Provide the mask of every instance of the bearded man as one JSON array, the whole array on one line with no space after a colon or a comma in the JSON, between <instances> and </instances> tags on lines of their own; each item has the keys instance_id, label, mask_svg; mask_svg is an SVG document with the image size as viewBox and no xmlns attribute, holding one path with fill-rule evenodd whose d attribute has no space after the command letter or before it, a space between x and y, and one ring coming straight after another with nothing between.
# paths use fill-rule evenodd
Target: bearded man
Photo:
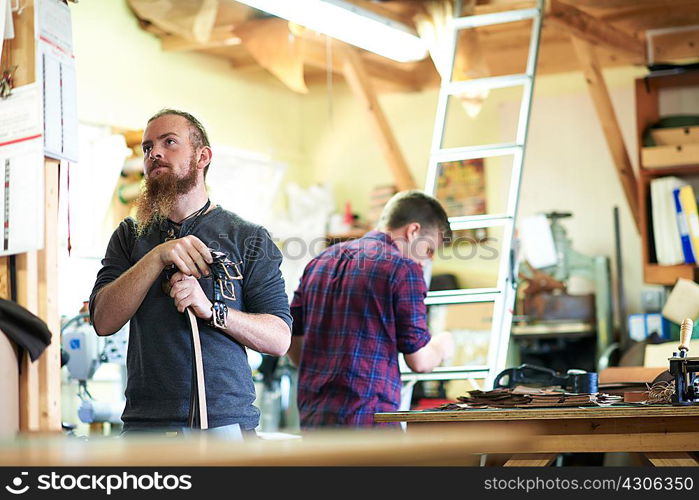
<instances>
[{"instance_id":1,"label":"bearded man","mask_svg":"<svg viewBox=\"0 0 699 500\"><path fill-rule=\"evenodd\" d=\"M213 155L206 132L200 122L190 114L166 108L149 119L143 137L145 185L137 204L136 219L126 217L112 235L90 298L90 316L97 335L110 336L130 321L127 367L126 404L122 416L124 433L145 431L184 432L188 425L193 387L193 355L190 326L185 313L188 308L196 317L200 332L209 427L214 431L239 427L243 435L253 435L259 422L259 410L254 406L255 390L245 348L276 356L284 356L290 344L291 315L280 269L281 253L263 227L251 223L209 201L205 179ZM212 250L226 255L235 273L222 297L216 293L210 266L213 261ZM215 308L217 302L225 301L225 308Z\"/></svg>"}]
</instances>

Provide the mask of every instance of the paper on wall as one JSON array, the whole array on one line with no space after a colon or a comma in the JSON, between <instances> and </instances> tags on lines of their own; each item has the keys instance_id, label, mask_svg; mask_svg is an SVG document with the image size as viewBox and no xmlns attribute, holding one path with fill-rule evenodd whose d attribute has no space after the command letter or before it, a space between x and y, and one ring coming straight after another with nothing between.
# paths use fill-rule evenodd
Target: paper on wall
<instances>
[{"instance_id":1,"label":"paper on wall","mask_svg":"<svg viewBox=\"0 0 699 500\"><path fill-rule=\"evenodd\" d=\"M555 245L551 231L549 222L545 215L535 215L522 218L519 224L519 228L522 244L522 252L524 257L532 267L539 269L551 266L556 265L558 261Z\"/></svg>"},{"instance_id":2,"label":"paper on wall","mask_svg":"<svg viewBox=\"0 0 699 500\"><path fill-rule=\"evenodd\" d=\"M36 83L14 88L10 96L3 100L0 109L0 148L25 140L41 137L43 128L41 92Z\"/></svg>"},{"instance_id":3,"label":"paper on wall","mask_svg":"<svg viewBox=\"0 0 699 500\"><path fill-rule=\"evenodd\" d=\"M69 58L73 57L72 25L69 7L66 3L59 0L39 0L35 8L36 16L35 20L36 28L36 36L41 42L49 44L57 50L64 54Z\"/></svg>"},{"instance_id":4,"label":"paper on wall","mask_svg":"<svg viewBox=\"0 0 699 500\"><path fill-rule=\"evenodd\" d=\"M44 248L44 160L42 140L40 136L32 139L18 142L0 148L0 178L3 182L0 192L0 212L3 230L0 242L0 255L17 254Z\"/></svg>"},{"instance_id":5,"label":"paper on wall","mask_svg":"<svg viewBox=\"0 0 699 500\"><path fill-rule=\"evenodd\" d=\"M36 6L37 68L38 81L43 82L44 108L45 155L53 158L70 160L74 162L78 161L78 132L75 66L72 37L72 26L69 7L65 3L58 0L40 0Z\"/></svg>"},{"instance_id":6,"label":"paper on wall","mask_svg":"<svg viewBox=\"0 0 699 500\"><path fill-rule=\"evenodd\" d=\"M0 0L0 50L2 46L3 39L14 39L14 29L12 13L10 0Z\"/></svg>"}]
</instances>

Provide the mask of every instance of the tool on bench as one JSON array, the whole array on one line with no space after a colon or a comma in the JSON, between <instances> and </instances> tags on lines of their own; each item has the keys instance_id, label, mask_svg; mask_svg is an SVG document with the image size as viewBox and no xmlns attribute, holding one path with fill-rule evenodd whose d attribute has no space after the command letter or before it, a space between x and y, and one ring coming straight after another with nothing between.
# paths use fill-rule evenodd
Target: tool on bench
<instances>
[{"instance_id":1,"label":"tool on bench","mask_svg":"<svg viewBox=\"0 0 699 500\"><path fill-rule=\"evenodd\" d=\"M568 370L566 374L561 374L551 369L527 364L523 364L518 367L505 369L497 376L494 382L494 389L503 388L513 388L519 385L530 386L542 386L546 387L559 386L571 393L598 393L598 387L597 373L574 369Z\"/></svg>"},{"instance_id":2,"label":"tool on bench","mask_svg":"<svg viewBox=\"0 0 699 500\"><path fill-rule=\"evenodd\" d=\"M671 400L673 405L688 405L699 404L699 377L696 376L699 371L699 357L692 358L688 357L689 345L693 329L693 321L688 318L682 321L680 333L680 343L677 350L669 360L669 372L675 383L675 391Z\"/></svg>"}]
</instances>

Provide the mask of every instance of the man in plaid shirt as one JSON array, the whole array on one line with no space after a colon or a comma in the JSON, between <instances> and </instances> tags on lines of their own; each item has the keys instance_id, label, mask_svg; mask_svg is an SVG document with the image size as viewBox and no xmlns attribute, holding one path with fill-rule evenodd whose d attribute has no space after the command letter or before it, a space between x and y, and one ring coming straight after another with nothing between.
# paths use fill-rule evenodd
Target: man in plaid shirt
<instances>
[{"instance_id":1,"label":"man in plaid shirt","mask_svg":"<svg viewBox=\"0 0 699 500\"><path fill-rule=\"evenodd\" d=\"M454 344L449 332L431 336L427 328L425 298L427 290L422 266L431 260L438 246L451 235L447 215L436 199L417 190L398 193L386 205L377 228L359 239L331 246L310 262L305 269L291 306L293 320L292 341L288 356L298 368L298 405L302 428L333 426L373 426L375 412L397 411L400 403L401 382L398 353L402 353L410 370L427 373L453 354Z\"/></svg>"}]
</instances>

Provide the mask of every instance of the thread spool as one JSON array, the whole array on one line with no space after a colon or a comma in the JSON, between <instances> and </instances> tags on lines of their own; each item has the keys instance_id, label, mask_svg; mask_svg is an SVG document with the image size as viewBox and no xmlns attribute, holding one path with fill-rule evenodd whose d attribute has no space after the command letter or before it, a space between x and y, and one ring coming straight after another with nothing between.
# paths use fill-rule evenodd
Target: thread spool
<instances>
[{"instance_id":1,"label":"thread spool","mask_svg":"<svg viewBox=\"0 0 699 500\"><path fill-rule=\"evenodd\" d=\"M568 380L568 386L567 390L572 393L585 394L593 394L598 393L598 376L596 372L584 372L586 373L570 374Z\"/></svg>"},{"instance_id":2,"label":"thread spool","mask_svg":"<svg viewBox=\"0 0 699 500\"><path fill-rule=\"evenodd\" d=\"M693 330L693 319L687 318L682 321L680 331L680 343L677 350L689 351L689 346L690 340L692 336Z\"/></svg>"}]
</instances>

